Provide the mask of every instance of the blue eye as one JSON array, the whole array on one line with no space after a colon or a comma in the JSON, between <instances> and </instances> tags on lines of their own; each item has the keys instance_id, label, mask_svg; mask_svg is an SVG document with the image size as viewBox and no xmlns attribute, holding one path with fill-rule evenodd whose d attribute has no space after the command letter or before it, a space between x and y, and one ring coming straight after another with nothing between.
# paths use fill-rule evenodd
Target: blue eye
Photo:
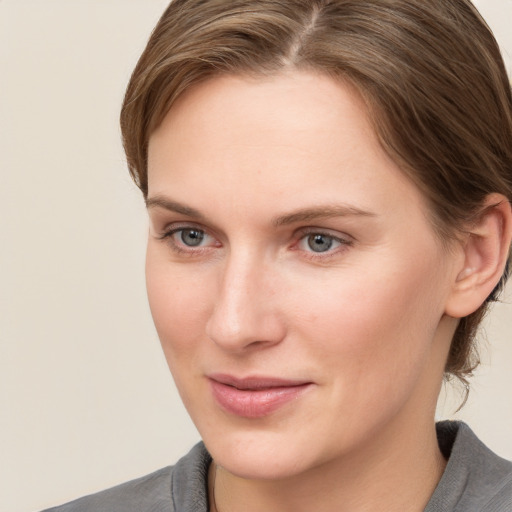
<instances>
[{"instance_id":1,"label":"blue eye","mask_svg":"<svg viewBox=\"0 0 512 512\"><path fill-rule=\"evenodd\" d=\"M204 231L192 228L187 229L183 228L175 232L175 235L178 235L181 242L185 245L189 247L196 247L201 245L205 238L205 234Z\"/></svg>"},{"instance_id":2,"label":"blue eye","mask_svg":"<svg viewBox=\"0 0 512 512\"><path fill-rule=\"evenodd\" d=\"M318 252L320 253L325 252L331 249L335 241L333 237L322 234L312 234L307 237L307 244L310 249L314 252Z\"/></svg>"},{"instance_id":3,"label":"blue eye","mask_svg":"<svg viewBox=\"0 0 512 512\"><path fill-rule=\"evenodd\" d=\"M174 252L178 254L193 256L197 256L209 249L218 248L223 245L206 231L197 226L178 226L174 227L170 226L168 230L158 237L161 240L167 242L167 246Z\"/></svg>"},{"instance_id":4,"label":"blue eye","mask_svg":"<svg viewBox=\"0 0 512 512\"><path fill-rule=\"evenodd\" d=\"M327 253L333 253L337 249L345 245L351 245L351 241L321 232L313 232L304 235L299 242L299 247L301 250L311 254L314 253L318 254Z\"/></svg>"}]
</instances>

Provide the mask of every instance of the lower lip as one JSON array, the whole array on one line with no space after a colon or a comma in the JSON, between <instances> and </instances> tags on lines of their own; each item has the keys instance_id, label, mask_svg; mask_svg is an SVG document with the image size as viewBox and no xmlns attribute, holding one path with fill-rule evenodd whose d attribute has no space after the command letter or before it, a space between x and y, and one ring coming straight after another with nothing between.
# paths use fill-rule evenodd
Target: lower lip
<instances>
[{"instance_id":1,"label":"lower lip","mask_svg":"<svg viewBox=\"0 0 512 512\"><path fill-rule=\"evenodd\" d=\"M227 412L241 417L250 418L258 418L266 416L276 411L285 405L299 398L312 385L308 383L300 385L276 387L272 387L254 390L248 389L239 389L234 387L214 380L210 380L211 387L214 398L221 407Z\"/></svg>"}]
</instances>

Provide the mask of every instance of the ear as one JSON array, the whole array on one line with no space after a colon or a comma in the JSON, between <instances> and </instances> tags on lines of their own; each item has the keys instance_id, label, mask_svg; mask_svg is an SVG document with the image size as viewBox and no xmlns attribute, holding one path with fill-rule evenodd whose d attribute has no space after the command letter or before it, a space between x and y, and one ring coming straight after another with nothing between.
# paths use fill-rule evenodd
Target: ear
<instances>
[{"instance_id":1,"label":"ear","mask_svg":"<svg viewBox=\"0 0 512 512\"><path fill-rule=\"evenodd\" d=\"M455 279L446 306L445 313L455 318L462 318L476 311L485 301L492 292L502 277L510 250L512 235L512 208L508 199L500 194L490 194L486 198L479 215L474 223L470 225L462 242L463 262L455 272Z\"/></svg>"}]
</instances>

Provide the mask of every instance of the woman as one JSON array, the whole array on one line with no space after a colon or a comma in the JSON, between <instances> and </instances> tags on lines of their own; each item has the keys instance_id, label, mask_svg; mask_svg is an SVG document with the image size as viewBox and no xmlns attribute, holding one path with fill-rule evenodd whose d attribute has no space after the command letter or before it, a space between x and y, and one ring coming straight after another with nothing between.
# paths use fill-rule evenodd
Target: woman
<instances>
[{"instance_id":1,"label":"woman","mask_svg":"<svg viewBox=\"0 0 512 512\"><path fill-rule=\"evenodd\" d=\"M368 0L234 0L174 0L159 21L129 83L120 120L130 172L144 195L150 219L146 268L149 303L167 360L181 396L204 441L173 467L53 510L66 511L110 510L241 511L453 511L508 511L512 509L512 464L491 453L463 423L434 423L435 404L444 377L466 381L477 362L473 338L486 309L505 283L512 236L512 101L510 87L495 41L469 0Z\"/></svg>"}]
</instances>

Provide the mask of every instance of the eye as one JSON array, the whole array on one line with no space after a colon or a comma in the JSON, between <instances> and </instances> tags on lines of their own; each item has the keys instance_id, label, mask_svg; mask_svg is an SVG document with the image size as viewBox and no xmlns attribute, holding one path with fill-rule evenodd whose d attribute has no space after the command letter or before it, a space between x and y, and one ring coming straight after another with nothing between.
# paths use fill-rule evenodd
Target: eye
<instances>
[{"instance_id":1,"label":"eye","mask_svg":"<svg viewBox=\"0 0 512 512\"><path fill-rule=\"evenodd\" d=\"M314 252L320 252L318 253L326 252L332 248L336 244L336 240L332 237L324 234L311 234L306 237L307 247Z\"/></svg>"},{"instance_id":2,"label":"eye","mask_svg":"<svg viewBox=\"0 0 512 512\"><path fill-rule=\"evenodd\" d=\"M174 237L178 238L180 242L189 247L196 247L200 246L205 239L205 233L204 231L192 228L184 228L178 230L174 232Z\"/></svg>"},{"instance_id":3,"label":"eye","mask_svg":"<svg viewBox=\"0 0 512 512\"><path fill-rule=\"evenodd\" d=\"M303 235L298 244L299 249L310 254L315 253L317 254L332 253L336 252L340 247L352 245L352 241L326 233L318 232L311 232Z\"/></svg>"},{"instance_id":4,"label":"eye","mask_svg":"<svg viewBox=\"0 0 512 512\"><path fill-rule=\"evenodd\" d=\"M176 226L169 229L159 237L162 240L166 241L172 250L178 253L187 253L191 255L195 254L196 255L200 252L209 248L219 247L221 244L211 235L206 232L206 231L195 226Z\"/></svg>"}]
</instances>

